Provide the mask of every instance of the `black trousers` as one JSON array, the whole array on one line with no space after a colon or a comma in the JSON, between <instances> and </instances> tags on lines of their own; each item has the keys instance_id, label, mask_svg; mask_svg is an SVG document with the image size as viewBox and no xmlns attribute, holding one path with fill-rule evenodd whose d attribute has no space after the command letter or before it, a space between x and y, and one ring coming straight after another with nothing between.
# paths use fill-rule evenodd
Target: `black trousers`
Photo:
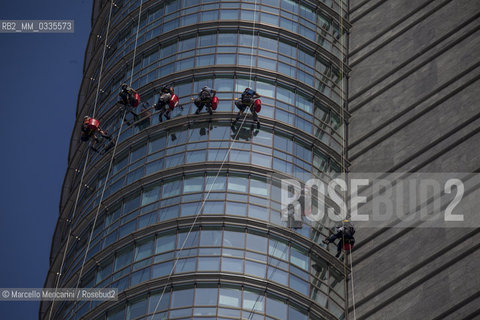
<instances>
[{"instance_id":1,"label":"black trousers","mask_svg":"<svg viewBox=\"0 0 480 320\"><path fill-rule=\"evenodd\" d=\"M258 115L255 110L254 105L253 103L250 104L242 102L243 101L236 101L235 104L240 111L238 113L236 117L236 121L238 121L240 118L242 113L249 107L250 107L250 112L251 112L253 117L253 121L258 122Z\"/></svg>"},{"instance_id":2,"label":"black trousers","mask_svg":"<svg viewBox=\"0 0 480 320\"><path fill-rule=\"evenodd\" d=\"M201 111L205 105L207 108L207 109L212 107L212 98L206 99L201 99L200 97L196 97L198 98L195 98L194 103L196 105L197 109L197 113Z\"/></svg>"}]
</instances>

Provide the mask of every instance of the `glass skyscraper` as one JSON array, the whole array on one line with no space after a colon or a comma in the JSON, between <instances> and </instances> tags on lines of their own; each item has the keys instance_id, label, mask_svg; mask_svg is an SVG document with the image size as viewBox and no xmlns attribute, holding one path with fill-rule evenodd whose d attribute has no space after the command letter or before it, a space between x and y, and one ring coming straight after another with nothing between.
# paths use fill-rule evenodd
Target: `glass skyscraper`
<instances>
[{"instance_id":1,"label":"glass skyscraper","mask_svg":"<svg viewBox=\"0 0 480 320\"><path fill-rule=\"evenodd\" d=\"M339 35L350 27L346 20L347 4L329 0L315 1L270 0L246 1L185 0L163 1L104 1L96 0L93 5L92 30L86 51L83 80L78 98L77 121L72 134L68 170L64 181L59 217L52 244L50 268L44 287L113 287L120 291L118 301L46 301L41 304L39 319L289 319L343 319L347 308L344 264L333 256L336 249L321 243L334 223L327 219L312 222L304 217L303 222L281 219L280 178L303 181L314 178L327 180L345 170L344 111L345 37ZM128 116L122 126L123 112L117 103L120 86L132 78L132 87L139 91L146 109L159 99L157 89L165 83L173 83L181 105L173 111L171 120L160 122L156 111L138 108L139 118ZM115 149L94 153L80 139L80 127L85 115L93 116L94 108L102 127L119 140ZM231 126L237 112L234 101L248 86L261 94L260 129L253 128L251 116ZM196 115L193 100L204 85L216 89L220 103L212 117L206 112Z\"/></svg>"}]
</instances>

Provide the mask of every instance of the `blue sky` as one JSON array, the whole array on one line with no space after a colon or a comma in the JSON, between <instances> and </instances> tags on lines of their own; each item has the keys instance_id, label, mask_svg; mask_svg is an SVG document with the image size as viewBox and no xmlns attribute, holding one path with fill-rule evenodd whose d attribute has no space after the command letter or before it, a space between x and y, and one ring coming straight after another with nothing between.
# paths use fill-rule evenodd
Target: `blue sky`
<instances>
[{"instance_id":1,"label":"blue sky","mask_svg":"<svg viewBox=\"0 0 480 320\"><path fill-rule=\"evenodd\" d=\"M0 34L0 87L2 91L0 102L0 118L4 122L0 127L1 150L0 163L0 200L0 287L42 287L48 268L51 241L58 214L60 192L67 164L67 154L74 121L78 90L81 83L84 53L90 30L92 0L18 0L0 2L0 19L75 19L75 32L68 34ZM37 319L39 302L0 302L0 319Z\"/></svg>"}]
</instances>

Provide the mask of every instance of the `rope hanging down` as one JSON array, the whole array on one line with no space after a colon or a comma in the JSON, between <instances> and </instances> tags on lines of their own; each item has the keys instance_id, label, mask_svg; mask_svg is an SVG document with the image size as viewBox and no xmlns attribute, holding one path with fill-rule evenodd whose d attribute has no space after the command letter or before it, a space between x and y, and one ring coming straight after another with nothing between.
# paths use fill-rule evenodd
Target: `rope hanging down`
<instances>
[{"instance_id":1,"label":"rope hanging down","mask_svg":"<svg viewBox=\"0 0 480 320\"><path fill-rule=\"evenodd\" d=\"M70 242L71 235L73 226L73 219L75 218L76 212L78 205L79 198L83 185L83 181L87 164L88 163L89 155L90 148L87 148L87 152L77 193L73 209L72 215L70 219L70 225L61 264L59 272L57 272L57 277L55 285L55 293L57 292L64 266L65 262L66 256ZM102 76L105 57L111 20L113 5L113 0L111 0L109 12L106 32L99 75L99 76L94 104L93 117L95 116L100 88L100 84ZM48 320L50 320L52 316L55 300L56 294L55 294L51 304L49 313Z\"/></svg>"},{"instance_id":2,"label":"rope hanging down","mask_svg":"<svg viewBox=\"0 0 480 320\"><path fill-rule=\"evenodd\" d=\"M136 35L135 40L133 56L132 61L132 65L130 77L129 85L131 88L133 78L133 74L134 70L136 53L138 40L140 24L141 14L142 10L143 0L141 0L139 8L138 20L137 25Z\"/></svg>"},{"instance_id":3,"label":"rope hanging down","mask_svg":"<svg viewBox=\"0 0 480 320\"><path fill-rule=\"evenodd\" d=\"M82 187L86 166L88 161L90 148L88 148L82 173L73 209L73 212L70 220L70 224L67 238L60 268L57 274L55 286L55 294L51 304L49 313L48 320L50 320L52 315L54 303L55 303L56 292L57 292L65 261L67 252L69 245L72 231L73 221L75 217L76 212L79 198Z\"/></svg>"},{"instance_id":4,"label":"rope hanging down","mask_svg":"<svg viewBox=\"0 0 480 320\"><path fill-rule=\"evenodd\" d=\"M222 169L241 130L248 114L248 109L237 131L233 140L230 145L218 171L201 205L200 209L196 212L194 220L180 249L168 277L163 289L160 297L158 301L152 314L151 320L153 320L156 312L162 300L166 290L168 284L177 264L180 257L180 254L184 248L187 241L195 225L199 215L203 208L220 173ZM251 57L249 75L249 86L252 87L251 83L252 79L253 67L253 49L255 42L255 21L257 6L257 0L255 0L254 14L254 18L252 34L251 51Z\"/></svg>"},{"instance_id":5,"label":"rope hanging down","mask_svg":"<svg viewBox=\"0 0 480 320\"><path fill-rule=\"evenodd\" d=\"M273 276L278 269L279 264L280 266L281 261L282 260L278 259L279 260L273 271L269 276L268 273L268 266L270 265L273 258L273 253L270 257L270 262L267 262L267 279L265 280L269 281L272 276ZM256 305L262 296L260 295L259 294L249 314L248 319L249 320L251 320L253 318L254 312ZM288 244L282 252L282 256L287 253L289 246L288 248ZM278 245L279 241L276 241L274 248L271 252L275 252ZM266 289L265 288L264 293L266 293ZM271 240L269 237L269 241Z\"/></svg>"},{"instance_id":6,"label":"rope hanging down","mask_svg":"<svg viewBox=\"0 0 480 320\"><path fill-rule=\"evenodd\" d=\"M106 188L109 176L113 163L114 158L123 126L125 117L127 112L126 108L121 119L121 124L117 136L108 169L104 184L97 209L94 220L85 252L84 257L78 278L77 280L76 289L78 289L81 279L83 272L84 267L93 235L100 210ZM138 37L140 25L140 18L143 2L143 0L140 3L138 20L137 27L133 57L131 74L130 81L130 86L133 78L133 73L135 62L135 58L138 40Z\"/></svg>"},{"instance_id":7,"label":"rope hanging down","mask_svg":"<svg viewBox=\"0 0 480 320\"><path fill-rule=\"evenodd\" d=\"M351 276L352 298L352 302L353 310L354 320L356 320L356 315L355 300L354 285L354 281L353 264L353 256L351 252L350 255L350 264Z\"/></svg>"},{"instance_id":8,"label":"rope hanging down","mask_svg":"<svg viewBox=\"0 0 480 320\"><path fill-rule=\"evenodd\" d=\"M167 287L169 281L174 271L180 257L180 253L182 252L194 227L199 216L205 205L206 200L207 200L224 165L239 134L248 114L247 112L246 112L241 124L228 150L212 183L201 205L199 210L196 212L194 220L184 240L173 265L163 289L159 300L156 305L152 315L151 320L153 320L156 312L161 302Z\"/></svg>"},{"instance_id":9,"label":"rope hanging down","mask_svg":"<svg viewBox=\"0 0 480 320\"><path fill-rule=\"evenodd\" d=\"M345 41L343 29L343 0L340 0L339 15L339 20L340 48L341 52L340 71L341 91L340 92L341 98L341 102L340 109L341 115L340 119L343 130L342 135L342 168L346 174L346 147L345 124L345 119L344 110L345 104L344 89L344 41ZM354 320L356 320L355 295L354 297L353 257L352 249L350 246L350 254L347 254L347 250L344 250L344 255L343 259L344 271L345 283L346 303L347 308L346 312L348 318L348 289L347 264L346 260L350 255L350 268L351 280L352 296L353 316ZM342 245L345 245L345 222L342 222L343 227L342 238Z\"/></svg>"},{"instance_id":10,"label":"rope hanging down","mask_svg":"<svg viewBox=\"0 0 480 320\"><path fill-rule=\"evenodd\" d=\"M86 260L93 235L100 210L102 203L103 198L106 188L109 176L112 166L118 143L122 130L124 122L124 119L126 115L126 110L123 115L121 120L121 124L118 132L112 155L107 172L105 179L104 185L102 191L97 209L87 245L84 256L80 271L78 276L77 283L75 289L78 289ZM76 306L77 301L75 301Z\"/></svg>"},{"instance_id":11,"label":"rope hanging down","mask_svg":"<svg viewBox=\"0 0 480 320\"><path fill-rule=\"evenodd\" d=\"M93 112L92 114L92 118L95 118L95 116L98 100L100 88L100 84L102 79L103 70L105 57L107 45L110 26L113 6L113 0L111 0L110 4L109 17L108 19L104 45L100 69L95 99Z\"/></svg>"}]
</instances>

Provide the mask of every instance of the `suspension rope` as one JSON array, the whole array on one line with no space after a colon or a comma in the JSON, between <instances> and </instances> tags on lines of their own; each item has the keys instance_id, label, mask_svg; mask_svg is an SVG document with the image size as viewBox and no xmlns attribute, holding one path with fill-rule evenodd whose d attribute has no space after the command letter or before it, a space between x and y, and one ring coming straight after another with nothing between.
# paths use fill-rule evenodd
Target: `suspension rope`
<instances>
[{"instance_id":1,"label":"suspension rope","mask_svg":"<svg viewBox=\"0 0 480 320\"><path fill-rule=\"evenodd\" d=\"M84 258L82 264L79 275L77 280L76 289L78 289L80 283L88 253L99 214L102 203L108 180L109 176L113 163L116 151L126 115L127 110L126 107L121 120L120 128L119 129L110 161L101 195L90 234L86 249L85 250ZM136 34L132 65L130 81L130 87L133 79L133 74L135 63L136 50L137 50L138 37L140 26L140 19L142 8L143 0L141 0L139 9L139 13ZM76 300L75 306L77 302ZM110 15L111 17L111 10ZM102 62L103 65L103 59Z\"/></svg>"},{"instance_id":2,"label":"suspension rope","mask_svg":"<svg viewBox=\"0 0 480 320\"><path fill-rule=\"evenodd\" d=\"M208 198L219 175L225 163L236 140L239 134L247 116L249 112L245 112L245 115L239 128L228 150L213 181L199 209L196 214L193 222L186 236L180 249L170 272L159 300L156 305L152 315L151 320L153 320L155 314L161 302L167 287L169 281L174 272L176 266L180 257L180 253L182 252L191 233L201 212L205 205L205 203Z\"/></svg>"},{"instance_id":3,"label":"suspension rope","mask_svg":"<svg viewBox=\"0 0 480 320\"><path fill-rule=\"evenodd\" d=\"M255 0L254 4L253 23L252 35L251 48L250 61L249 80L249 86L251 89L252 85L252 81L253 61L254 54L253 53L255 41L256 21L257 4L257 0Z\"/></svg>"},{"instance_id":4,"label":"suspension rope","mask_svg":"<svg viewBox=\"0 0 480 320\"><path fill-rule=\"evenodd\" d=\"M105 180L98 204L97 211L95 214L95 218L93 221L92 230L89 237L82 264L75 288L78 289L78 287L82 278L83 271L92 240L95 229L97 222L98 217L107 185L108 179L112 168L113 162L122 130L125 118L127 111L126 107L121 120L120 128L118 130L117 138L115 139L115 143L105 179ZM133 70L135 66L135 56L137 52L138 35L140 28L140 18L142 11L143 0L140 0L140 7L138 11L138 15L137 30L135 38L135 45L133 51L132 69L130 76L130 86L132 85L133 75Z\"/></svg>"},{"instance_id":5,"label":"suspension rope","mask_svg":"<svg viewBox=\"0 0 480 320\"><path fill-rule=\"evenodd\" d=\"M246 110L245 115L237 131L233 140L230 145L217 173L207 193L207 194L203 200L199 210L196 212L194 220L180 249L170 272L159 299L152 314L151 320L153 320L156 312L162 300L171 277L174 271L180 257L180 254L184 248L187 241L195 225L197 220L205 205L206 200L207 200L220 173L228 157L245 121L248 114L248 110ZM252 34L251 51L251 55L249 75L249 87L251 87L252 76L253 70L253 51L255 35L255 22L256 12L257 0L255 0L254 17L253 27Z\"/></svg>"},{"instance_id":6,"label":"suspension rope","mask_svg":"<svg viewBox=\"0 0 480 320\"><path fill-rule=\"evenodd\" d=\"M50 320L52 315L57 290L59 285L60 279L62 274L65 261L67 252L69 245L73 227L73 220L75 216L78 204L80 193L82 189L86 166L88 161L89 154L90 148L88 148L86 156L78 189L75 201L71 218L66 221L70 220L70 224L67 238L59 271L56 276L55 293L54 297L51 304L49 313L48 320Z\"/></svg>"},{"instance_id":7,"label":"suspension rope","mask_svg":"<svg viewBox=\"0 0 480 320\"><path fill-rule=\"evenodd\" d=\"M354 280L353 263L353 255L351 251L350 254L350 264L351 278L352 296L352 303L353 309L354 319L356 319L356 314L355 301L354 284Z\"/></svg>"},{"instance_id":8,"label":"suspension rope","mask_svg":"<svg viewBox=\"0 0 480 320\"><path fill-rule=\"evenodd\" d=\"M130 76L129 87L131 87L133 79L133 74L134 70L136 53L138 40L140 25L141 14L142 10L143 0L141 0L139 8L139 12L138 17L137 27L135 41L133 56L132 63L131 74Z\"/></svg>"},{"instance_id":9,"label":"suspension rope","mask_svg":"<svg viewBox=\"0 0 480 320\"><path fill-rule=\"evenodd\" d=\"M342 135L342 168L345 174L345 179L347 174L346 165L346 130L344 108L346 103L344 93L345 88L344 87L344 41L345 41L343 29L343 0L340 0L340 11L339 22L340 41L341 59L340 66L341 64L340 73L341 89L340 93L341 97L341 104L340 109L341 115L340 119L343 130ZM353 261L352 247L350 243L349 248L349 255L347 250L343 250L344 252L343 260L344 270L345 284L346 302L347 310L345 310L348 319L348 286L347 267L347 263L346 259L350 256L350 270L351 278L352 298L353 316L354 320L356 320L356 312L354 290ZM343 228L342 235L342 246L345 246L345 220L342 223ZM345 202L345 196L344 199Z\"/></svg>"},{"instance_id":10,"label":"suspension rope","mask_svg":"<svg viewBox=\"0 0 480 320\"><path fill-rule=\"evenodd\" d=\"M71 235L73 227L73 220L75 216L78 205L79 198L83 185L83 181L85 174L86 168L88 161L90 148L88 148L87 151L80 181L75 201L73 209L72 216L70 220L70 225L61 264L59 272L57 273L57 277L55 285L55 293L57 292L64 266L65 262L66 256L70 242ZM100 68L95 98L93 111L92 118L94 118L96 111L100 89L100 84L101 82L104 64L107 45L112 13L113 7L113 0L111 0L110 5L107 25ZM52 301L50 308L48 319L49 320L51 319L53 311L53 307L55 302L55 295Z\"/></svg>"},{"instance_id":11,"label":"suspension rope","mask_svg":"<svg viewBox=\"0 0 480 320\"><path fill-rule=\"evenodd\" d=\"M267 279L265 280L269 281L270 280L270 276L271 278L277 270L281 262L279 258L278 260L279 260L273 271L269 276L268 273L268 266L270 265L273 258L273 255L269 256L270 262L267 262ZM258 302L261 296L259 295L255 301L255 302L249 314L248 320L251 320L254 314L253 313ZM288 244L282 252L282 257L284 253L285 254L289 247ZM279 241L275 240L276 241L273 252L275 252L278 245ZM264 293L265 294L267 290L265 288ZM269 242L271 239L272 238L269 238Z\"/></svg>"},{"instance_id":12,"label":"suspension rope","mask_svg":"<svg viewBox=\"0 0 480 320\"><path fill-rule=\"evenodd\" d=\"M111 0L110 3L110 7L108 20L105 38L105 42L104 44L102 57L100 69L99 74L98 82L95 99L93 112L92 114L92 118L96 117L95 116L98 100L100 88L100 82L101 84L103 70L106 51L107 45L110 26L113 4L113 0Z\"/></svg>"},{"instance_id":13,"label":"suspension rope","mask_svg":"<svg viewBox=\"0 0 480 320\"><path fill-rule=\"evenodd\" d=\"M94 231L99 214L103 199L107 184L109 176L113 163L120 136L121 135L124 122L124 119L126 115L126 109L121 120L120 128L119 129L115 143L107 172L105 179L98 206L96 212L94 220L85 252L83 260L80 271L78 277L75 289L78 289L81 279L83 272L84 266L86 261ZM77 303L76 300L73 309Z\"/></svg>"},{"instance_id":14,"label":"suspension rope","mask_svg":"<svg viewBox=\"0 0 480 320\"><path fill-rule=\"evenodd\" d=\"M120 126L112 155L111 161L110 162L110 166L107 172L107 178L106 176L104 187L101 195L97 212L94 222L94 227L96 222L103 197L106 186L106 181L107 183L109 173L113 160L120 135L123 127L123 123L126 115L126 109L122 118L122 122ZM140 19L142 10L143 0L141 0L139 8L139 12L137 26L135 41L133 56L131 73L130 82L130 87L133 79L133 72L135 64L135 59L137 47L138 39L140 24ZM107 41L113 4L113 0L111 2L110 10L109 19L107 27L106 39L103 54L101 67L100 72L100 76L102 73ZM100 77L99 79L97 90L97 98L100 85ZM89 243L87 247L86 253L87 253L91 239L90 235ZM85 253L84 263L85 263L86 255ZM84 266L82 263L82 270ZM80 276L78 280L80 282ZM77 283L77 289L78 287L78 281ZM93 233L93 228L92 229L92 235ZM95 115L95 108L94 113ZM95 105L96 108L96 102Z\"/></svg>"}]
</instances>

